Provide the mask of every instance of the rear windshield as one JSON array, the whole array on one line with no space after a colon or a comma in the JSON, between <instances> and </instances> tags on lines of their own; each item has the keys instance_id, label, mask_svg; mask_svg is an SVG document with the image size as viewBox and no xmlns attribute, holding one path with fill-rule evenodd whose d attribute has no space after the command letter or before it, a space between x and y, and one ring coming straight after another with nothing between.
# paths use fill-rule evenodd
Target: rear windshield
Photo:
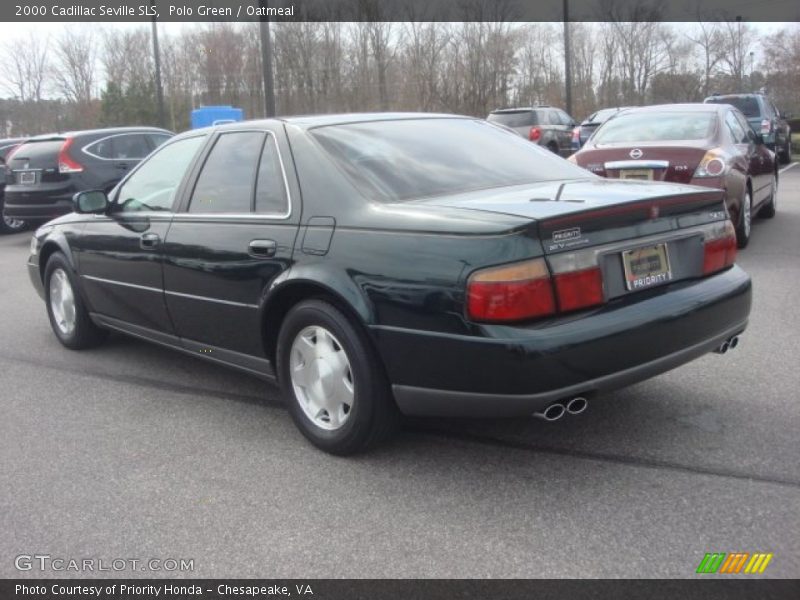
<instances>
[{"instance_id":1,"label":"rear windshield","mask_svg":"<svg viewBox=\"0 0 800 600\"><path fill-rule=\"evenodd\" d=\"M706 103L721 104L728 104L732 105L741 111L746 117L750 118L759 117L761 112L757 98L752 96L734 96L726 97L723 96L719 97L713 97L706 100Z\"/></svg>"},{"instance_id":2,"label":"rear windshield","mask_svg":"<svg viewBox=\"0 0 800 600\"><path fill-rule=\"evenodd\" d=\"M54 161L64 144L65 139L57 139L55 140L31 141L23 144L15 153L12 157L12 161L24 160L36 158L53 159Z\"/></svg>"},{"instance_id":3,"label":"rear windshield","mask_svg":"<svg viewBox=\"0 0 800 600\"><path fill-rule=\"evenodd\" d=\"M596 144L631 142L694 140L703 140L713 135L716 113L690 112L666 112L662 113L648 112L641 113L624 113L605 122L594 134L592 141Z\"/></svg>"},{"instance_id":4,"label":"rear windshield","mask_svg":"<svg viewBox=\"0 0 800 600\"><path fill-rule=\"evenodd\" d=\"M496 123L512 128L536 125L538 122L535 111L519 111L513 112L491 113L487 119L489 122Z\"/></svg>"},{"instance_id":5,"label":"rear windshield","mask_svg":"<svg viewBox=\"0 0 800 600\"><path fill-rule=\"evenodd\" d=\"M351 178L365 195L389 201L399 201L432 196L458 193L471 190L566 179L586 179L589 175L586 171L564 160L515 134L479 120L434 118L374 122L321 127L311 130L312 135Z\"/></svg>"}]
</instances>

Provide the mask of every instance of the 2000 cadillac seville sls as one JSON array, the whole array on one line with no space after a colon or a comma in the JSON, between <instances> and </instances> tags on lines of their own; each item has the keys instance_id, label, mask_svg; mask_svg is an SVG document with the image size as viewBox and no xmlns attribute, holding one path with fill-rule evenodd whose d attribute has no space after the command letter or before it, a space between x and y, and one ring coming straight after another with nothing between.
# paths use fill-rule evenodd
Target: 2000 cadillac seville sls
<instances>
[{"instance_id":1,"label":"2000 cadillac seville sls","mask_svg":"<svg viewBox=\"0 0 800 600\"><path fill-rule=\"evenodd\" d=\"M75 212L45 224L33 237L28 265L32 282L45 301L53 331L64 346L78 350L99 343L109 329L124 332L279 382L299 430L319 448L341 454L356 452L385 438L401 415L560 416L569 400L574 413L585 407L585 397L654 376L712 351L732 347L747 324L751 300L751 279L735 264L736 240L721 190L649 181L605 181L501 128L473 118L414 114L369 114L292 118L232 124L175 136L146 159L111 192L81 192L75 196Z\"/></svg>"}]
</instances>

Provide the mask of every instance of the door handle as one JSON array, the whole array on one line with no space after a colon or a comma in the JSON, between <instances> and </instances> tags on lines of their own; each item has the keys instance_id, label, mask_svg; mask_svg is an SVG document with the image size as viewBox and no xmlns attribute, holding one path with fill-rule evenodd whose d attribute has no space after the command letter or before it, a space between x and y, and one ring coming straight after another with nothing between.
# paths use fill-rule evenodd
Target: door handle
<instances>
[{"instance_id":1,"label":"door handle","mask_svg":"<svg viewBox=\"0 0 800 600\"><path fill-rule=\"evenodd\" d=\"M248 254L257 258L268 258L274 256L278 247L274 240L252 240L248 246Z\"/></svg>"},{"instance_id":2,"label":"door handle","mask_svg":"<svg viewBox=\"0 0 800 600\"><path fill-rule=\"evenodd\" d=\"M160 243L160 238L157 234L153 233L145 233L140 236L140 247L143 249L150 249L155 247Z\"/></svg>"}]
</instances>

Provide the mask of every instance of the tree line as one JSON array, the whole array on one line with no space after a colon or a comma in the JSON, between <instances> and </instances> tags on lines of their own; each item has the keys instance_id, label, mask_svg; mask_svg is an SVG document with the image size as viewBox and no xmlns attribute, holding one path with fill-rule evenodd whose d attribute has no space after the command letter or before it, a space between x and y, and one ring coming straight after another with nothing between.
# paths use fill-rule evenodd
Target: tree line
<instances>
[{"instance_id":1,"label":"tree line","mask_svg":"<svg viewBox=\"0 0 800 600\"><path fill-rule=\"evenodd\" d=\"M563 24L499 22L448 23L422 22L286 22L271 23L275 98L279 115L384 110L452 112L483 117L494 108L518 105L545 104L565 107ZM783 111L800 112L800 25L790 24L764 38L752 24L737 22L668 23L616 21L570 24L573 117L582 118L599 108L669 102L700 101L713 92L753 91L764 88ZM0 101L0 136L25 135L98 126L159 124L150 26L120 28L76 25L49 39L34 33L5 43L0 79L6 98ZM188 128L191 109L202 105L229 104L242 107L249 119L264 116L260 39L258 23L201 23L160 37L166 127L178 131Z\"/></svg>"}]
</instances>

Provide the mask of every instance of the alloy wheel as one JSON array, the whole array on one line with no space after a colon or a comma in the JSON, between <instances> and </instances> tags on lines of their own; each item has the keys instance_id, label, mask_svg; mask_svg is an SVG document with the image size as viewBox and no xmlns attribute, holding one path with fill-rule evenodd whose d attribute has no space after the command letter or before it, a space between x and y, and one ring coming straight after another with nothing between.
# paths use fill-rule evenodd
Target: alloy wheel
<instances>
[{"instance_id":1,"label":"alloy wheel","mask_svg":"<svg viewBox=\"0 0 800 600\"><path fill-rule=\"evenodd\" d=\"M50 305L54 321L60 332L67 336L71 335L75 328L76 320L76 306L74 293L66 272L62 268L55 269L50 277L49 292L49 297Z\"/></svg>"},{"instance_id":2,"label":"alloy wheel","mask_svg":"<svg viewBox=\"0 0 800 600\"><path fill-rule=\"evenodd\" d=\"M331 431L341 428L347 421L350 416L354 400L354 384L350 361L343 347L330 331L320 326L312 325L301 330L294 339L290 352L289 371L292 385L296 398L304 413L313 424L323 429Z\"/></svg>"}]
</instances>

